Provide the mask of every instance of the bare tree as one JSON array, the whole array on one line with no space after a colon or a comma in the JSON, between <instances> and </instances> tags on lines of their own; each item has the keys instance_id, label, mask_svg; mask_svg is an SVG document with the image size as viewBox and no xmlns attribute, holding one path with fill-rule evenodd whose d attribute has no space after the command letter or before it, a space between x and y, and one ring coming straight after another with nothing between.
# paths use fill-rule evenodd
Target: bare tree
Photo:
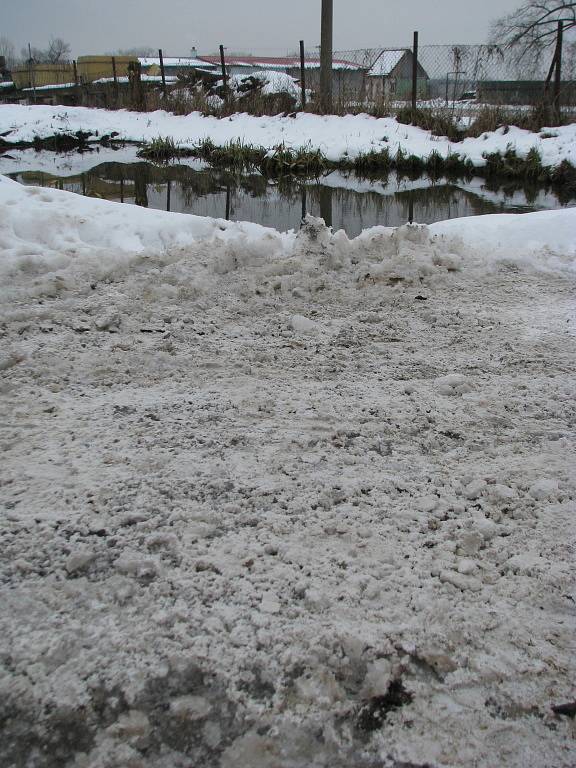
<instances>
[{"instance_id":1,"label":"bare tree","mask_svg":"<svg viewBox=\"0 0 576 768\"><path fill-rule=\"evenodd\" d=\"M70 57L71 46L61 38L56 37L51 39L46 53L46 58L49 63L58 63L68 61Z\"/></svg>"},{"instance_id":2,"label":"bare tree","mask_svg":"<svg viewBox=\"0 0 576 768\"><path fill-rule=\"evenodd\" d=\"M0 39L0 57L3 57L5 60L6 67L9 71L13 67L16 61L15 48L12 42L7 37L1 36Z\"/></svg>"},{"instance_id":3,"label":"bare tree","mask_svg":"<svg viewBox=\"0 0 576 768\"><path fill-rule=\"evenodd\" d=\"M492 25L491 42L511 49L517 60L535 61L544 50L554 45L556 38L558 22L563 20L565 31L576 28L576 2L567 0L526 0L526 2L511 13L496 20Z\"/></svg>"},{"instance_id":4,"label":"bare tree","mask_svg":"<svg viewBox=\"0 0 576 768\"><path fill-rule=\"evenodd\" d=\"M119 49L113 52L111 55L128 56L133 56L145 58L146 57L150 57L158 53L152 47L148 46L137 46L132 48L124 49Z\"/></svg>"},{"instance_id":5,"label":"bare tree","mask_svg":"<svg viewBox=\"0 0 576 768\"><path fill-rule=\"evenodd\" d=\"M44 49L33 47L29 51L27 47L21 49L21 57L23 61L27 61L31 58L36 63L63 63L69 60L71 49L70 45L62 39L57 37L50 40L48 47Z\"/></svg>"}]
</instances>

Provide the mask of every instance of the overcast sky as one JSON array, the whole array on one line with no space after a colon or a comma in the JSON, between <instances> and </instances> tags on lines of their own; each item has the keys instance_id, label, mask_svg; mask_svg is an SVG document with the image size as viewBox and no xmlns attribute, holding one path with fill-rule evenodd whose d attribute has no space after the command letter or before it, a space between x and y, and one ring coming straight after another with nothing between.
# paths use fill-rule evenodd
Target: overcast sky
<instances>
[{"instance_id":1,"label":"overcast sky","mask_svg":"<svg viewBox=\"0 0 576 768\"><path fill-rule=\"evenodd\" d=\"M2 0L0 19L0 35L10 38L18 50L28 42L37 47L44 47L52 35L62 37L71 44L73 55L96 54L136 46L162 47L167 55L187 54L194 44L200 53L213 52L221 42L231 51L250 51L281 54L296 47L302 37L309 49L318 44L321 0L109 0ZM334 40L336 49L402 45L409 44L414 28L419 30L421 43L485 43L491 19L518 7L520 0L351 0L334 0Z\"/></svg>"}]
</instances>

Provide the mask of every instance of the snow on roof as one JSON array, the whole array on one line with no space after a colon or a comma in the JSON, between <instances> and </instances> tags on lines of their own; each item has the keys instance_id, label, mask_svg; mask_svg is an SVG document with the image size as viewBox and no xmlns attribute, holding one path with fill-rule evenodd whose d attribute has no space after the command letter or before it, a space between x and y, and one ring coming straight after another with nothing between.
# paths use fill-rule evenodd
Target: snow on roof
<instances>
[{"instance_id":1,"label":"snow on roof","mask_svg":"<svg viewBox=\"0 0 576 768\"><path fill-rule=\"evenodd\" d=\"M68 83L52 84L40 86L23 88L22 90L26 92L39 91L49 91L75 87L77 84L73 82ZM114 77L104 77L84 84L93 85L106 84L115 82ZM152 76L144 74L141 77L142 82L153 82L158 83L162 82L161 76ZM129 82L128 76L118 76L115 81L119 84L124 84ZM166 83L176 83L179 79L174 76L165 76Z\"/></svg>"},{"instance_id":2,"label":"snow on roof","mask_svg":"<svg viewBox=\"0 0 576 768\"><path fill-rule=\"evenodd\" d=\"M205 59L201 59L197 57L163 57L163 62L165 67L202 67L204 68L216 65L210 63ZM160 61L159 57L143 57L138 60L143 67L156 66L160 66Z\"/></svg>"},{"instance_id":3,"label":"snow on roof","mask_svg":"<svg viewBox=\"0 0 576 768\"><path fill-rule=\"evenodd\" d=\"M141 74L141 82L153 82L158 83L162 82L162 77L143 74ZM104 77L96 80L91 84L101 84L114 83L115 81L113 77ZM116 81L120 84L129 82L129 77L125 76L117 76ZM174 83L178 82L178 78L174 76L166 76L165 79L166 83Z\"/></svg>"},{"instance_id":4,"label":"snow on roof","mask_svg":"<svg viewBox=\"0 0 576 768\"><path fill-rule=\"evenodd\" d=\"M23 88L22 91L26 92L39 91L44 91L64 89L68 88L72 88L76 86L76 82L69 82L67 83L61 83L44 85L40 86L30 87Z\"/></svg>"},{"instance_id":5,"label":"snow on roof","mask_svg":"<svg viewBox=\"0 0 576 768\"><path fill-rule=\"evenodd\" d=\"M408 49L396 49L394 50L386 50L381 53L368 72L368 76L372 76L381 77L389 75L398 64L406 53Z\"/></svg>"},{"instance_id":6,"label":"snow on roof","mask_svg":"<svg viewBox=\"0 0 576 768\"><path fill-rule=\"evenodd\" d=\"M11 81L0 81L0 88L9 88L14 87L14 83Z\"/></svg>"},{"instance_id":7,"label":"snow on roof","mask_svg":"<svg viewBox=\"0 0 576 768\"><path fill-rule=\"evenodd\" d=\"M243 56L232 56L226 55L225 62L227 66L260 68L266 70L283 69L300 67L300 61L299 57L267 57ZM333 64L333 69L338 70L361 70L362 66L353 62L342 59L334 59ZM305 63L305 69L320 68L320 59L306 58ZM215 65L220 65L220 60L219 56L203 56L202 59Z\"/></svg>"}]
</instances>

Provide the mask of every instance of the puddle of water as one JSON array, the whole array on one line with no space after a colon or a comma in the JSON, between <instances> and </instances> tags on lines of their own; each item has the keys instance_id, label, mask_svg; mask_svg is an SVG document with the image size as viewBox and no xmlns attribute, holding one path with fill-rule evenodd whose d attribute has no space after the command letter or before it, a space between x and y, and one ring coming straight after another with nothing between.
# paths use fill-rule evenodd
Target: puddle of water
<instances>
[{"instance_id":1,"label":"puddle of water","mask_svg":"<svg viewBox=\"0 0 576 768\"><path fill-rule=\"evenodd\" d=\"M321 217L335 229L344 229L351 238L373 225L398 226L410 220L427 223L454 218L488 213L537 211L576 204L575 196L557 194L541 186L508 184L504 186L495 186L480 178L456 181L444 179L432 180L426 177L410 180L391 173L386 178L364 179L337 170L313 181L296 179L271 181L258 174L237 175L209 167L200 161L190 160L164 166L138 161L134 146L118 151L106 151L67 155L27 150L0 155L0 171L25 184L55 187L81 194L159 209L241 221L252 221L284 231L299 226L304 211Z\"/></svg>"}]
</instances>

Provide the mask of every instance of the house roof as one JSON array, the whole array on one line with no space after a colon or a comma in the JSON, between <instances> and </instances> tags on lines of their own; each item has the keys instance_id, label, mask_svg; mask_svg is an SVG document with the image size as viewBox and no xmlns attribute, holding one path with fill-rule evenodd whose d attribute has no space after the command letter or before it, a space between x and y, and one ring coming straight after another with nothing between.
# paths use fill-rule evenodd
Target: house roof
<instances>
[{"instance_id":1,"label":"house roof","mask_svg":"<svg viewBox=\"0 0 576 768\"><path fill-rule=\"evenodd\" d=\"M163 57L164 66L169 67L190 67L194 68L198 67L203 68L208 68L215 65L208 62L207 59L195 57ZM156 66L160 66L160 61L159 57L142 57L138 59L142 67Z\"/></svg>"},{"instance_id":2,"label":"house roof","mask_svg":"<svg viewBox=\"0 0 576 768\"><path fill-rule=\"evenodd\" d=\"M283 69L300 67L300 60L298 56L288 57L268 57L244 56L234 56L226 55L225 60L227 66L248 67L257 67L263 69ZM364 67L353 62L342 59L333 59L333 69L338 70L359 70ZM305 59L305 69L320 68L320 62L319 58L311 58L309 57ZM203 56L202 59L206 62L216 65L220 64L220 56Z\"/></svg>"},{"instance_id":3,"label":"house roof","mask_svg":"<svg viewBox=\"0 0 576 768\"><path fill-rule=\"evenodd\" d=\"M408 49L393 49L389 50L384 50L376 60L366 75L370 76L383 77L389 75L399 63L403 57L408 51Z\"/></svg>"}]
</instances>

